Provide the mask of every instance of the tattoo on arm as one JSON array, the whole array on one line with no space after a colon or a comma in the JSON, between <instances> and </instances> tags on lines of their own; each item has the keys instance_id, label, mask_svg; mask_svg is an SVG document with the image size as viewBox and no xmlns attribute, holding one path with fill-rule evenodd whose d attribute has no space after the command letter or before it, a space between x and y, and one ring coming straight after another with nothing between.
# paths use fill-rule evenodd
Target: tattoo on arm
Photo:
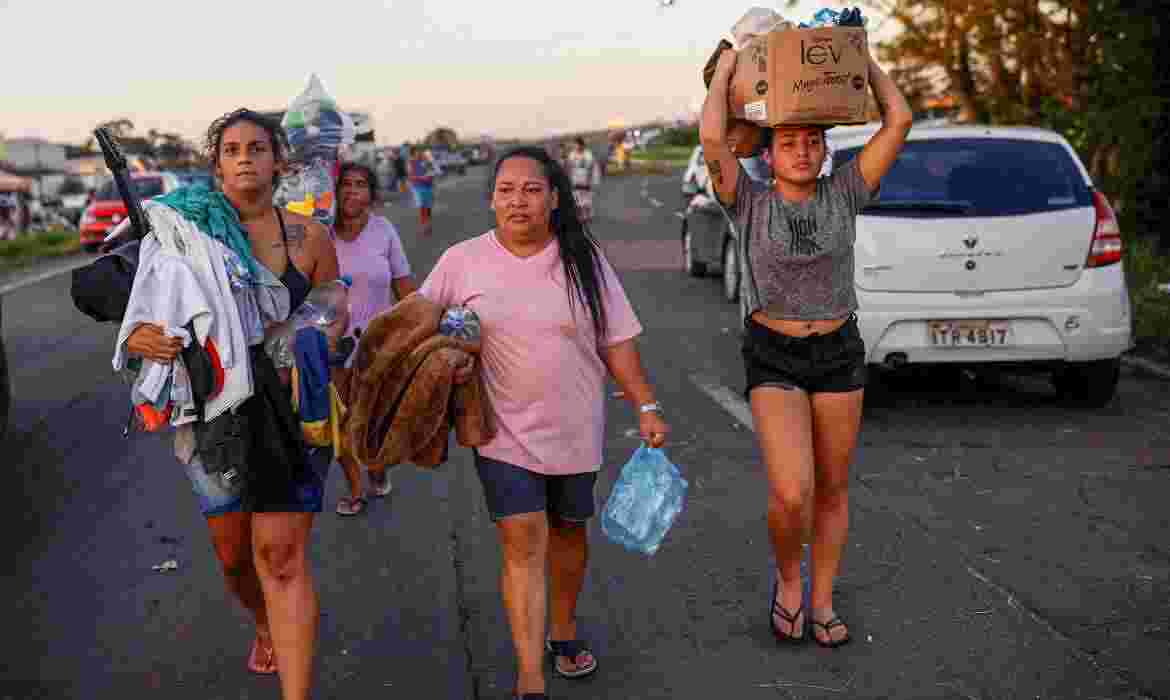
<instances>
[{"instance_id":1,"label":"tattoo on arm","mask_svg":"<svg viewBox=\"0 0 1170 700\"><path fill-rule=\"evenodd\" d=\"M306 238L306 226L302 224L289 224L286 228L288 245L290 249L299 251L303 249Z\"/></svg>"},{"instance_id":2,"label":"tattoo on arm","mask_svg":"<svg viewBox=\"0 0 1170 700\"><path fill-rule=\"evenodd\" d=\"M721 164L719 161L712 160L707 163L710 175L718 185L723 185L723 178Z\"/></svg>"}]
</instances>

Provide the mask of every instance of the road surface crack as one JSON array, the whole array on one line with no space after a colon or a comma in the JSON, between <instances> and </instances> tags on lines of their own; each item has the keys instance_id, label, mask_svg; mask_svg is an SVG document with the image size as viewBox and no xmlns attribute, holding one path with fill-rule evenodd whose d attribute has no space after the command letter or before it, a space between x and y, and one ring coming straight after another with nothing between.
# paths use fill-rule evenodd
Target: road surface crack
<instances>
[{"instance_id":1,"label":"road surface crack","mask_svg":"<svg viewBox=\"0 0 1170 700\"><path fill-rule=\"evenodd\" d=\"M478 677L473 673L473 656L470 633L470 610L466 601L464 568L466 563L462 560L458 532L458 522L455 518L451 522L450 542L452 562L454 573L455 592L457 611L459 622L459 632L465 656L465 668L471 688L471 700L480 700L481 696Z\"/></svg>"},{"instance_id":2,"label":"road surface crack","mask_svg":"<svg viewBox=\"0 0 1170 700\"><path fill-rule=\"evenodd\" d=\"M1065 643L1072 653L1091 666L1097 669L1111 671L1139 691L1137 696L1144 700L1156 698L1134 673L1125 667L1103 662L1094 652L1087 649L1076 640L1062 632L1035 607L1022 600L1020 595L1009 587L994 580L975 566L963 542L955 538L946 538L951 543L949 549L955 552L971 576L1007 601L1010 606L1021 612L1059 641ZM904 513L895 507L888 507L889 511L899 518L911 522L925 535L932 545L940 544L941 537L933 532L923 519L912 513ZM861 487L868 491L875 499L881 499L880 494L867 483L860 481Z\"/></svg>"}]
</instances>

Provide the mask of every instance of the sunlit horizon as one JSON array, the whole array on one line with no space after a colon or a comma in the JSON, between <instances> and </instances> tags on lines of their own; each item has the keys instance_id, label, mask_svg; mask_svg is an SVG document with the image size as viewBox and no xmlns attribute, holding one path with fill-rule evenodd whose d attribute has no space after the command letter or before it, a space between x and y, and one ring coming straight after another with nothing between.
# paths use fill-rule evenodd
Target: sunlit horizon
<instances>
[{"instance_id":1,"label":"sunlit horizon","mask_svg":"<svg viewBox=\"0 0 1170 700\"><path fill-rule=\"evenodd\" d=\"M616 122L631 125L695 113L705 93L699 72L716 44L749 6L773 7L790 18L807 19L820 6L840 8L850 3L801 1L791 10L783 2L754 2L739 6L680 0L665 8L656 0L494 4L347 1L339 4L332 33L318 22L308 27L292 9L208 0L190 19L200 27L153 38L168 22L162 17L190 14L187 4L169 11L142 0L123 2L116 13L91 5L13 0L0 5L0 22L7 27L53 26L53 44L63 50L45 61L45 33L12 31L0 49L0 62L13 67L35 55L40 62L6 77L4 108L0 112L0 134L9 139L39 138L54 142L81 144L99 122L122 117L130 119L140 134L154 128L198 142L212 119L241 105L262 110L283 110L315 72L344 110L369 113L380 145L418 139L440 125L454 129L461 137L534 138L543 134L602 129ZM110 49L120 35L129 51L119 59ZM70 20L64 25L59 15L67 8ZM881 23L871 17L871 33ZM552 27L535 33L530 27Z\"/></svg>"}]
</instances>

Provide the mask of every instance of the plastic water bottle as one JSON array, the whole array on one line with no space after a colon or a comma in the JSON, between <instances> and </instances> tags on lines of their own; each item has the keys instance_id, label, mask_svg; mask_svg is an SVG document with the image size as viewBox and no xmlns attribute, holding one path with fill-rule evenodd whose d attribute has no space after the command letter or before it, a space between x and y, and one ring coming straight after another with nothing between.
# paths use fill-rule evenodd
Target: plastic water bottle
<instances>
[{"instance_id":1,"label":"plastic water bottle","mask_svg":"<svg viewBox=\"0 0 1170 700\"><path fill-rule=\"evenodd\" d=\"M651 556L658 550L666 534L683 508L688 484L677 468L665 455L661 449L648 447L644 443L623 467L607 501L601 520L602 532L612 541L632 551Z\"/></svg>"},{"instance_id":2,"label":"plastic water bottle","mask_svg":"<svg viewBox=\"0 0 1170 700\"><path fill-rule=\"evenodd\" d=\"M813 15L812 27L820 27L833 26L838 23L839 16L838 12L829 8L822 8Z\"/></svg>"},{"instance_id":3,"label":"plastic water bottle","mask_svg":"<svg viewBox=\"0 0 1170 700\"><path fill-rule=\"evenodd\" d=\"M334 323L348 303L348 292L352 280L347 276L313 288L302 304L294 313L295 328L299 328L311 325L323 329Z\"/></svg>"},{"instance_id":4,"label":"plastic water bottle","mask_svg":"<svg viewBox=\"0 0 1170 700\"><path fill-rule=\"evenodd\" d=\"M439 331L442 335L472 342L477 341L481 338L481 324L478 315L472 310L464 306L454 306L445 310L440 320Z\"/></svg>"}]
</instances>

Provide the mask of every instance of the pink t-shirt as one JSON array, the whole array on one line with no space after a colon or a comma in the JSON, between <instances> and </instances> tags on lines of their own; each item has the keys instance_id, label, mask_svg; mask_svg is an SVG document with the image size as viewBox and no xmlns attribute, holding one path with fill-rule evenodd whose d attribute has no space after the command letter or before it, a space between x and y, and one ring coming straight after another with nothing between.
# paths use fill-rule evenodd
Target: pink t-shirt
<instances>
[{"instance_id":1,"label":"pink t-shirt","mask_svg":"<svg viewBox=\"0 0 1170 700\"><path fill-rule=\"evenodd\" d=\"M386 310L396 302L391 284L392 280L410 276L411 270L397 231L391 222L382 216L371 215L365 227L355 240L348 242L336 236L334 242L338 257L340 274L352 276L353 284L349 293L349 300L351 319L347 333L351 335L356 327L365 328L373 317Z\"/></svg>"},{"instance_id":2,"label":"pink t-shirt","mask_svg":"<svg viewBox=\"0 0 1170 700\"><path fill-rule=\"evenodd\" d=\"M499 431L495 439L478 450L483 456L548 475L564 475L597 471L601 467L605 420L605 384L607 369L598 350L639 336L643 330L614 270L604 258L605 292L602 297L608 317L608 336L598 342L587 306L577 301L571 310L558 245L555 240L538 254L520 259L502 246L493 231L450 247L442 256L419 290L424 296L442 306L465 305L479 314L483 337L482 372Z\"/></svg>"}]
</instances>

